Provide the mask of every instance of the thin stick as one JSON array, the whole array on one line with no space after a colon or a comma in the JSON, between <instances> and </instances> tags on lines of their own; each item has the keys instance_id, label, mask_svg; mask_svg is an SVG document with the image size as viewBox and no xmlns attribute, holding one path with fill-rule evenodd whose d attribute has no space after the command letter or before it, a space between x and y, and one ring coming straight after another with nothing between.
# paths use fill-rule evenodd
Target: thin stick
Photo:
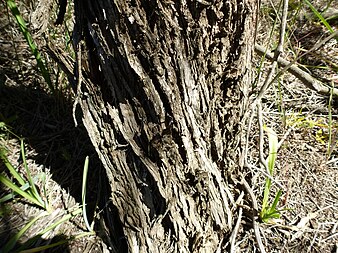
<instances>
[{"instance_id":1,"label":"thin stick","mask_svg":"<svg viewBox=\"0 0 338 253\"><path fill-rule=\"evenodd\" d=\"M81 52L82 44L82 40L76 45L77 49L76 57L77 73L77 84L76 97L73 106L73 118L75 126L76 128L78 124L75 113L76 112L76 108L79 102L79 100L81 96L81 92L82 76L82 61L81 63L82 57L82 50Z\"/></svg>"},{"instance_id":2,"label":"thin stick","mask_svg":"<svg viewBox=\"0 0 338 253\"><path fill-rule=\"evenodd\" d=\"M236 251L236 245L235 247L236 237L238 232L242 217L242 207L240 207L238 213L238 218L234 229L231 236L231 242L230 251L231 253L235 253Z\"/></svg>"},{"instance_id":3,"label":"thin stick","mask_svg":"<svg viewBox=\"0 0 338 253\"><path fill-rule=\"evenodd\" d=\"M263 96L268 88L272 82L271 80L276 67L277 67L278 61L277 61L280 54L282 53L283 49L284 40L286 25L288 6L288 0L284 0L283 3L282 19L281 23L279 43L274 55L274 60L262 87L261 88L256 98L253 102L251 108L251 112L253 112L256 105L258 110L257 115L259 123L259 147L260 161L264 166L266 171L268 171L266 162L264 161L263 148L263 128L262 115L260 103ZM254 232L258 246L261 252L264 253L266 252L262 241L260 233L258 224L256 221L258 209L258 206L256 198L252 190L247 182L242 175L242 183L247 191L251 197L253 208L252 219ZM248 165L247 161L247 157L244 158L246 165ZM252 119L250 118L249 124L251 125ZM276 79L274 77L273 81ZM244 151L247 152L247 150ZM244 154L247 155L247 153Z\"/></svg>"},{"instance_id":4,"label":"thin stick","mask_svg":"<svg viewBox=\"0 0 338 253\"><path fill-rule=\"evenodd\" d=\"M268 173L268 168L266 160L264 158L264 137L263 126L262 111L261 104L259 103L257 103L257 114L259 130L259 159L261 164L265 169Z\"/></svg>"},{"instance_id":5,"label":"thin stick","mask_svg":"<svg viewBox=\"0 0 338 253\"><path fill-rule=\"evenodd\" d=\"M257 95L256 101L260 101L266 91L271 84L271 83L275 81L276 77L271 81L270 81L272 77L274 71L277 66L278 62L278 58L283 51L284 38L285 34L286 24L287 18L288 4L288 0L284 0L283 3L283 8L280 32L279 42L276 50L274 54L273 61L272 65L270 69L262 87L259 92L258 97Z\"/></svg>"},{"instance_id":6,"label":"thin stick","mask_svg":"<svg viewBox=\"0 0 338 253\"><path fill-rule=\"evenodd\" d=\"M253 207L252 208L252 219L253 227L255 235L256 240L261 253L266 253L261 237L258 223L256 221L257 215L256 213L258 209L258 206L256 198L251 188L248 183L245 179L243 175L242 176L242 184L247 192L250 196L251 198Z\"/></svg>"},{"instance_id":7,"label":"thin stick","mask_svg":"<svg viewBox=\"0 0 338 253\"><path fill-rule=\"evenodd\" d=\"M263 86L259 93L259 94L256 99L261 99L265 92L268 87L273 83L283 74L291 68L297 61L297 60L313 51L317 50L327 42L333 38L338 35L338 30L323 40L315 44L312 48L301 55L291 62L285 67L280 71L278 73L266 86L264 84Z\"/></svg>"},{"instance_id":8,"label":"thin stick","mask_svg":"<svg viewBox=\"0 0 338 253\"><path fill-rule=\"evenodd\" d=\"M246 138L244 150L244 166L247 166L249 164L247 158L248 158L249 142L250 135L252 122L253 122L254 114L254 109L255 109L254 107L249 110L250 112L251 110L251 115L249 119L247 132L246 134Z\"/></svg>"},{"instance_id":9,"label":"thin stick","mask_svg":"<svg viewBox=\"0 0 338 253\"><path fill-rule=\"evenodd\" d=\"M321 94L325 95L329 95L331 90L330 87L325 86L322 82L312 76L295 65L293 65L288 61L281 57L280 56L277 60L278 65L282 66L280 67L285 67L291 64L291 65L288 70L288 71L302 81L305 86ZM272 53L267 51L263 46L256 44L255 46L255 50L259 55L264 56L269 60L273 60L275 58L274 57ZM333 94L334 96L338 96L338 90L337 88L333 88Z\"/></svg>"}]
</instances>

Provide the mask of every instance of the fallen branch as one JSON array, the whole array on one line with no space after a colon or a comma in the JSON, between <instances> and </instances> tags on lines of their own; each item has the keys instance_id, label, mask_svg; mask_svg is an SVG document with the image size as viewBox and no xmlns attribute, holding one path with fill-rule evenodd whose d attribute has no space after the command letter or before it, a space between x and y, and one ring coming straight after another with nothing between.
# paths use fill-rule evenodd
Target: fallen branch
<instances>
[{"instance_id":1,"label":"fallen branch","mask_svg":"<svg viewBox=\"0 0 338 253\"><path fill-rule=\"evenodd\" d=\"M295 65L291 65L288 70L288 71L299 79L304 83L304 85L313 90L314 90L319 93L325 95L330 95L331 91L330 87L326 86L320 81L301 69ZM270 60L275 60L274 58L274 54L270 52L267 51L263 46L256 44L255 46L255 50L259 55L264 56L264 54L266 58ZM281 57L278 57L277 62L280 66L285 67L291 64L292 63L286 60ZM334 87L332 93L334 96L338 96L338 89Z\"/></svg>"}]
</instances>

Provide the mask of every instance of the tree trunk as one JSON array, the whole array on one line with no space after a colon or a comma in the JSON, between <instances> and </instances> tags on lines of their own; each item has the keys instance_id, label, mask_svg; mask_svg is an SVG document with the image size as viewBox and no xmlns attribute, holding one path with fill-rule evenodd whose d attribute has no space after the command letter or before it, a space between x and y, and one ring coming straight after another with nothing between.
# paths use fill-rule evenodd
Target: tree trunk
<instances>
[{"instance_id":1,"label":"tree trunk","mask_svg":"<svg viewBox=\"0 0 338 253\"><path fill-rule=\"evenodd\" d=\"M234 219L231 210L234 206L234 189L232 177L240 167L242 121L246 105L251 76L251 58L253 50L255 19L257 4L255 0L196 0L164 1L142 0L74 0L76 20L74 38L77 49L78 65L78 96L83 115L83 121L99 156L105 167L111 188L111 200L117 211L129 252L224 252L234 225ZM122 252L118 247L120 242L115 240L116 251Z\"/></svg>"}]
</instances>

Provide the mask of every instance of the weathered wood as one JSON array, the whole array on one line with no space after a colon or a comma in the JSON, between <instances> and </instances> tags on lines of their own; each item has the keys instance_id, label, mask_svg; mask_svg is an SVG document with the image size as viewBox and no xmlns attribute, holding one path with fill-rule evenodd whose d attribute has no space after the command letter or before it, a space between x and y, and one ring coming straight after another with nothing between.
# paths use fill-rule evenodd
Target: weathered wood
<instances>
[{"instance_id":1,"label":"weathered wood","mask_svg":"<svg viewBox=\"0 0 338 253\"><path fill-rule=\"evenodd\" d=\"M85 40L85 47L80 50L82 81L80 85L79 103L83 112L83 120L92 141L106 169L112 191L111 198L118 211L130 252L224 252L230 234L234 225L231 209L234 203L233 190L230 186L231 174L238 169L240 153L241 121L246 107L251 70L256 4L255 0L209 1L95 0L75 0L76 26L74 36L77 46L81 46L80 40Z\"/></svg>"}]
</instances>

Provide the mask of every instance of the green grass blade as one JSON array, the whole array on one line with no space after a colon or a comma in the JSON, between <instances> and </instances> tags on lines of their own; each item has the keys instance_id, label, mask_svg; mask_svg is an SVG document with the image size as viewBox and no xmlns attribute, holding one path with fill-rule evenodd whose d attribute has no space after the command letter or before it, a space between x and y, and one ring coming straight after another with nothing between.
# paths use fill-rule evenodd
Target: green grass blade
<instances>
[{"instance_id":1,"label":"green grass blade","mask_svg":"<svg viewBox=\"0 0 338 253\"><path fill-rule=\"evenodd\" d=\"M271 180L270 178L266 178L265 186L264 191L263 198L262 207L262 211L263 213L266 209L268 205L269 194L270 192L271 184Z\"/></svg>"},{"instance_id":2,"label":"green grass blade","mask_svg":"<svg viewBox=\"0 0 338 253\"><path fill-rule=\"evenodd\" d=\"M8 194L3 197L0 199L0 203L3 203L11 199L12 199L16 196L15 192ZM30 184L28 182L26 183L19 188L23 191L25 191L30 188ZM37 183L38 178L42 176L40 175L33 177L34 184L36 181Z\"/></svg>"},{"instance_id":3,"label":"green grass blade","mask_svg":"<svg viewBox=\"0 0 338 253\"><path fill-rule=\"evenodd\" d=\"M269 173L272 177L273 175L274 169L276 158L277 158L278 140L277 134L270 128L264 125L264 129L267 133L269 142L269 146L268 167ZM270 178L267 177L266 179L263 197L262 207L261 211L260 216L263 221L267 220L267 216L269 216L270 209L266 208L268 207L269 196L272 182Z\"/></svg>"},{"instance_id":4,"label":"green grass blade","mask_svg":"<svg viewBox=\"0 0 338 253\"><path fill-rule=\"evenodd\" d=\"M21 186L25 185L26 183L25 181L13 166L8 160L8 159L4 153L4 152L1 151L0 153L0 157L1 159L4 163L7 168L12 175L18 182Z\"/></svg>"},{"instance_id":5,"label":"green grass blade","mask_svg":"<svg viewBox=\"0 0 338 253\"><path fill-rule=\"evenodd\" d=\"M19 11L16 4L13 0L7 0L7 5L16 19L20 29L26 40L37 62L38 67L40 70L43 77L52 91L54 91L54 90L50 77L49 73L45 67L45 66L41 57L41 55L38 50L36 44L35 44L31 35L27 28L26 24Z\"/></svg>"},{"instance_id":6,"label":"green grass blade","mask_svg":"<svg viewBox=\"0 0 338 253\"><path fill-rule=\"evenodd\" d=\"M21 153L25 170L26 170L27 175L29 184L30 184L30 189L32 193L32 194L39 203L40 201L40 206L44 207L45 208L46 206L44 202L41 198L40 195L37 190L34 182L31 176L30 171L28 167L27 162L25 157L24 144L23 139L21 139Z\"/></svg>"},{"instance_id":7,"label":"green grass blade","mask_svg":"<svg viewBox=\"0 0 338 253\"><path fill-rule=\"evenodd\" d=\"M81 213L83 211L80 208L74 211L69 214L66 215L58 221L51 225L46 228L39 233L37 234L41 236L46 233L52 230L59 225L65 222L75 216Z\"/></svg>"},{"instance_id":8,"label":"green grass blade","mask_svg":"<svg viewBox=\"0 0 338 253\"><path fill-rule=\"evenodd\" d=\"M49 213L53 210L52 209L48 202L48 196L46 188L46 174L44 173L42 173L41 181L43 194L46 200L45 202L44 200L45 208Z\"/></svg>"},{"instance_id":9,"label":"green grass blade","mask_svg":"<svg viewBox=\"0 0 338 253\"><path fill-rule=\"evenodd\" d=\"M0 199L0 203L3 203L9 200L14 198L16 195L15 193L11 193L6 195ZM22 191L26 191L30 187L29 183L26 183L26 184L20 187L20 188Z\"/></svg>"},{"instance_id":10,"label":"green grass blade","mask_svg":"<svg viewBox=\"0 0 338 253\"><path fill-rule=\"evenodd\" d=\"M276 209L276 207L282 194L282 190L278 190L277 194L276 195L272 205L270 209L270 210L275 211Z\"/></svg>"},{"instance_id":11,"label":"green grass blade","mask_svg":"<svg viewBox=\"0 0 338 253\"><path fill-rule=\"evenodd\" d=\"M264 215L265 216L261 218L263 222L268 223L270 219L276 219L280 218L280 211L277 211L277 210L273 212L268 212Z\"/></svg>"},{"instance_id":12,"label":"green grass blade","mask_svg":"<svg viewBox=\"0 0 338 253\"><path fill-rule=\"evenodd\" d=\"M332 27L330 25L326 20L317 10L308 0L304 0L307 5L308 5L311 10L324 25L331 33L334 33L334 31Z\"/></svg>"},{"instance_id":13,"label":"green grass blade","mask_svg":"<svg viewBox=\"0 0 338 253\"><path fill-rule=\"evenodd\" d=\"M264 125L264 130L266 131L268 135L269 145L269 149L268 164L268 168L271 176L273 176L273 174L275 163L277 157L278 139L277 135L272 129L265 126Z\"/></svg>"},{"instance_id":14,"label":"green grass blade","mask_svg":"<svg viewBox=\"0 0 338 253\"><path fill-rule=\"evenodd\" d=\"M89 162L89 158L90 157L86 156L85 161L83 173L82 190L82 202L83 216L86 226L88 230L88 231L92 231L92 230L90 226L87 218L86 209L86 188L87 180L88 170Z\"/></svg>"},{"instance_id":15,"label":"green grass blade","mask_svg":"<svg viewBox=\"0 0 338 253\"><path fill-rule=\"evenodd\" d=\"M36 221L42 217L46 215L46 213L44 213L38 216L33 219L22 228L16 235L11 238L1 250L2 253L6 253L11 252L11 251L14 247L17 242L21 237Z\"/></svg>"},{"instance_id":16,"label":"green grass blade","mask_svg":"<svg viewBox=\"0 0 338 253\"><path fill-rule=\"evenodd\" d=\"M1 182L6 186L29 201L39 206L44 208L44 205L39 202L39 201L29 194L21 189L16 185L13 183L8 179L2 175L0 173L0 182Z\"/></svg>"},{"instance_id":17,"label":"green grass blade","mask_svg":"<svg viewBox=\"0 0 338 253\"><path fill-rule=\"evenodd\" d=\"M12 199L14 199L15 196L17 196L13 193L11 193L6 195L0 199L0 204ZM21 188L22 190L22 187Z\"/></svg>"}]
</instances>

